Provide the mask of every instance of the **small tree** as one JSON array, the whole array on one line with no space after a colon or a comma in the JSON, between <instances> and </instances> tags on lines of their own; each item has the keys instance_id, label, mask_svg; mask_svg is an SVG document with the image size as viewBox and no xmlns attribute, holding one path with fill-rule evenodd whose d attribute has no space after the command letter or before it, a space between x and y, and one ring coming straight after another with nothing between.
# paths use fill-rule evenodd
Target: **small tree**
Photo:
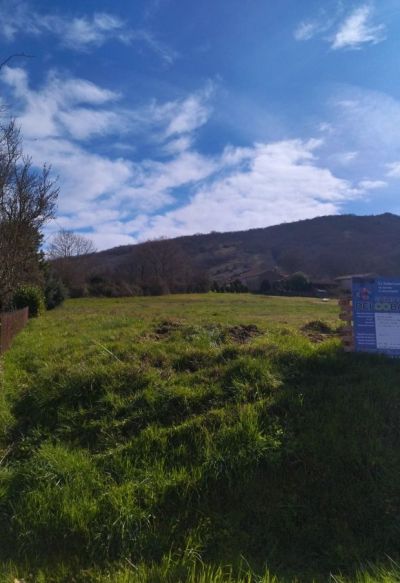
<instances>
[{"instance_id":1,"label":"small tree","mask_svg":"<svg viewBox=\"0 0 400 583\"><path fill-rule=\"evenodd\" d=\"M6 125L0 125L0 309L10 305L15 290L21 285L29 283L42 284L43 275L40 266L41 262L40 247L42 237L41 230L45 223L54 216L59 189L50 177L50 168L45 164L39 172L33 165L30 158L23 155L20 132L13 119Z\"/></svg>"},{"instance_id":2,"label":"small tree","mask_svg":"<svg viewBox=\"0 0 400 583\"><path fill-rule=\"evenodd\" d=\"M87 293L86 277L87 271L86 257L90 254L96 252L96 248L91 240L84 236L65 229L61 229L54 236L48 248L47 255L51 262L53 268L68 289L71 297L79 297Z\"/></svg>"},{"instance_id":3,"label":"small tree","mask_svg":"<svg viewBox=\"0 0 400 583\"><path fill-rule=\"evenodd\" d=\"M308 278L303 272L297 272L292 275L286 280L286 286L289 291L300 292L304 292L310 289L310 282Z\"/></svg>"}]
</instances>

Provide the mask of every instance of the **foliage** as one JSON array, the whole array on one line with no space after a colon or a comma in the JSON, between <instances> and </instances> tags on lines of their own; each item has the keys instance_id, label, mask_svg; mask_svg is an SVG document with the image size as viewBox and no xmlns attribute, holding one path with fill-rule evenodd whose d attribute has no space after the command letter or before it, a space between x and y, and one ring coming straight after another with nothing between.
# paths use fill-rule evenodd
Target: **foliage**
<instances>
[{"instance_id":1,"label":"foliage","mask_svg":"<svg viewBox=\"0 0 400 583\"><path fill-rule=\"evenodd\" d=\"M219 293L246 293L249 291L247 286L239 279L236 279L232 281L224 284L214 281L211 287L211 291Z\"/></svg>"},{"instance_id":2,"label":"foliage","mask_svg":"<svg viewBox=\"0 0 400 583\"><path fill-rule=\"evenodd\" d=\"M45 287L44 291L45 297L45 304L47 309L50 310L62 304L68 296L67 290L62 281L56 274L52 268L47 264L45 270Z\"/></svg>"},{"instance_id":3,"label":"foliage","mask_svg":"<svg viewBox=\"0 0 400 583\"><path fill-rule=\"evenodd\" d=\"M142 295L143 290L133 284L130 285L123 281L116 281L99 275L95 275L90 277L88 285L88 294L92 296L101 297L127 297L131 296Z\"/></svg>"},{"instance_id":4,"label":"foliage","mask_svg":"<svg viewBox=\"0 0 400 583\"><path fill-rule=\"evenodd\" d=\"M13 306L17 309L21 309L27 307L29 308L29 317L36 317L42 313L45 309L45 298L41 289L36 286L32 286L26 285L18 287L14 294L13 299Z\"/></svg>"},{"instance_id":5,"label":"foliage","mask_svg":"<svg viewBox=\"0 0 400 583\"><path fill-rule=\"evenodd\" d=\"M97 265L96 254L88 253L71 255L69 248L70 236L66 237L64 232L61 243L65 244L64 257L61 256L62 244L57 251L50 247L50 254L53 258L52 264L69 290L71 297L82 297L88 295L100 297L126 297L136 295L165 295L171 293L203 293L209 291L209 280L204 271L196 266L175 241L161 239L140 244L119 264L117 270L106 264ZM71 234L75 239L77 235Z\"/></svg>"},{"instance_id":6,"label":"foliage","mask_svg":"<svg viewBox=\"0 0 400 583\"><path fill-rule=\"evenodd\" d=\"M271 292L272 288L271 282L267 279L265 279L261 282L260 289L260 293L265 294L267 294Z\"/></svg>"},{"instance_id":7,"label":"foliage","mask_svg":"<svg viewBox=\"0 0 400 583\"><path fill-rule=\"evenodd\" d=\"M286 288L290 291L301 292L306 291L310 289L310 282L308 277L304 273L300 272L296 272L287 278L286 283Z\"/></svg>"},{"instance_id":8,"label":"foliage","mask_svg":"<svg viewBox=\"0 0 400 583\"><path fill-rule=\"evenodd\" d=\"M379 357L343 353L335 334L338 324L336 304L315 300L228 294L150 298L75 300L31 323L6 355L0 415L2 421L0 483L0 561L7 576L26 579L33 572L37 581L203 582L330 581L350 582L397 581L399 573L395 563L373 567L399 555L398 522L400 491L400 434L398 428L400 362ZM324 322L324 342L312 343L301 329L318 330ZM232 333L233 329L258 331L244 338ZM368 563L360 575L355 570Z\"/></svg>"}]
</instances>

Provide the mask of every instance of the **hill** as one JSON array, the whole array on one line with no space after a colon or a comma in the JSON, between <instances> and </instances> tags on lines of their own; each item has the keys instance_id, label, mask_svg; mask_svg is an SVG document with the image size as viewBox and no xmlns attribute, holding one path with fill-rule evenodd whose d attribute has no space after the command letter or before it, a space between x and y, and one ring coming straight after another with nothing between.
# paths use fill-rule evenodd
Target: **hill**
<instances>
[{"instance_id":1,"label":"hill","mask_svg":"<svg viewBox=\"0 0 400 583\"><path fill-rule=\"evenodd\" d=\"M210 280L225 283L238 279L247 284L253 289L257 289L263 279L273 278L275 274L303 271L314 280L331 280L340 275L371 272L387 275L400 275L400 216L387 213L376 216L358 216L350 215L330 216L246 231L187 236L173 239L174 251L170 251L172 242L158 242L159 248L152 254L160 256L160 248L170 245L170 250L163 254L170 259L156 271L179 271L178 266L189 265L196 272L207 276ZM154 258L143 245L123 246L100 252L85 259L85 273L114 280L137 281L138 275L132 272L132 265L142 263L148 266Z\"/></svg>"},{"instance_id":2,"label":"hill","mask_svg":"<svg viewBox=\"0 0 400 583\"><path fill-rule=\"evenodd\" d=\"M30 323L5 358L0 398L0 580L91 583L255 583L347 581L365 583L398 581L400 488L399 361L359 354L344 354L336 335L338 323L336 302L323 303L318 300L225 294L197 294L156 298L96 299L74 300Z\"/></svg>"}]
</instances>

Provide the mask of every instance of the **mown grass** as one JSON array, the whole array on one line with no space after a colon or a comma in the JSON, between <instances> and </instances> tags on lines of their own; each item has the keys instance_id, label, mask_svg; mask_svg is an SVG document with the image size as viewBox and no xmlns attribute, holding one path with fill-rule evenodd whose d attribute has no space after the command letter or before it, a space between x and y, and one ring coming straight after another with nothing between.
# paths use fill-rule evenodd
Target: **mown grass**
<instances>
[{"instance_id":1,"label":"mown grass","mask_svg":"<svg viewBox=\"0 0 400 583\"><path fill-rule=\"evenodd\" d=\"M336 333L339 324L335 302L323 303L318 300L208 294L120 300L75 300L29 324L4 359L0 407L1 434L0 461L0 576L7 582L19 577L36 581L262 582L269 581L399 581L400 487L399 361L342 352Z\"/></svg>"}]
</instances>

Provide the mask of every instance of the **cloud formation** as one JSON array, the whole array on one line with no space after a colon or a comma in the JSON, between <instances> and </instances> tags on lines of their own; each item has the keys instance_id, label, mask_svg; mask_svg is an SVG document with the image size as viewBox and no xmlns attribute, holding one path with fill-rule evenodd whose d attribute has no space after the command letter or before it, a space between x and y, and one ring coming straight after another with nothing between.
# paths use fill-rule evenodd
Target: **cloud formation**
<instances>
[{"instance_id":1,"label":"cloud formation","mask_svg":"<svg viewBox=\"0 0 400 583\"><path fill-rule=\"evenodd\" d=\"M213 230L224 231L262 227L284 222L339 212L341 203L359 196L361 191L353 187L348 181L337 178L326 168L320 168L314 153L322 143L317 140L291 140L267 144L257 144L250 148L227 150L222 157L236 161L228 170L221 164L221 171L209 181L198 187L188 203L179 208L166 213L149 218L146 226L142 227L142 237L154 237L167 234L174 236Z\"/></svg>"},{"instance_id":2,"label":"cloud formation","mask_svg":"<svg viewBox=\"0 0 400 583\"><path fill-rule=\"evenodd\" d=\"M384 24L375 24L372 19L373 15L373 11L371 5L363 5L351 13L340 26L334 37L332 44L332 48L336 50L345 48L358 49L365 44L376 44L382 42L386 37Z\"/></svg>"},{"instance_id":3,"label":"cloud formation","mask_svg":"<svg viewBox=\"0 0 400 583\"><path fill-rule=\"evenodd\" d=\"M0 24L0 36L7 41L13 41L17 36L26 35L37 37L44 35L56 36L60 45L73 51L86 52L99 47L110 41L116 41L125 44L139 43L146 46L149 50L156 54L167 64L172 64L178 55L175 51L157 39L150 31L143 29L134 29L128 26L126 22L118 16L105 12L101 12L71 17L66 15L36 12L25 0L3 0L0 4L1 15Z\"/></svg>"},{"instance_id":4,"label":"cloud formation","mask_svg":"<svg viewBox=\"0 0 400 583\"><path fill-rule=\"evenodd\" d=\"M294 32L295 39L299 41L308 41L315 37L322 37L322 39L330 43L332 50L347 49L359 49L368 44L378 44L386 39L386 28L384 24L378 24L374 22L374 10L372 4L368 3L360 6L344 16L342 5L339 3L337 13L330 17L325 14L316 19L301 22Z\"/></svg>"},{"instance_id":5,"label":"cloud formation","mask_svg":"<svg viewBox=\"0 0 400 583\"><path fill-rule=\"evenodd\" d=\"M21 109L19 118L25 138L25 149L37 163L49 161L60 178L61 189L58 226L89 232L99 249L160 236L173 236L198 232L245 229L340 212L343 204L378 186L367 180L356 187L347 180L338 177L318 159L317 153L324 145L323 140L308 140L296 139L238 147L226 146L219 154L205 155L196 149L196 134L212 115L213 84L209 83L202 89L174 101L164 103L152 102L139 109L121 109L120 95L83 79L61 76L53 71L40 89L32 89L24 69L5 67L1 77ZM153 146L154 156L142 159L129 146L132 137L145 134ZM96 149L96 140L106 135L110 144L115 140L117 156L107 155Z\"/></svg>"}]
</instances>

